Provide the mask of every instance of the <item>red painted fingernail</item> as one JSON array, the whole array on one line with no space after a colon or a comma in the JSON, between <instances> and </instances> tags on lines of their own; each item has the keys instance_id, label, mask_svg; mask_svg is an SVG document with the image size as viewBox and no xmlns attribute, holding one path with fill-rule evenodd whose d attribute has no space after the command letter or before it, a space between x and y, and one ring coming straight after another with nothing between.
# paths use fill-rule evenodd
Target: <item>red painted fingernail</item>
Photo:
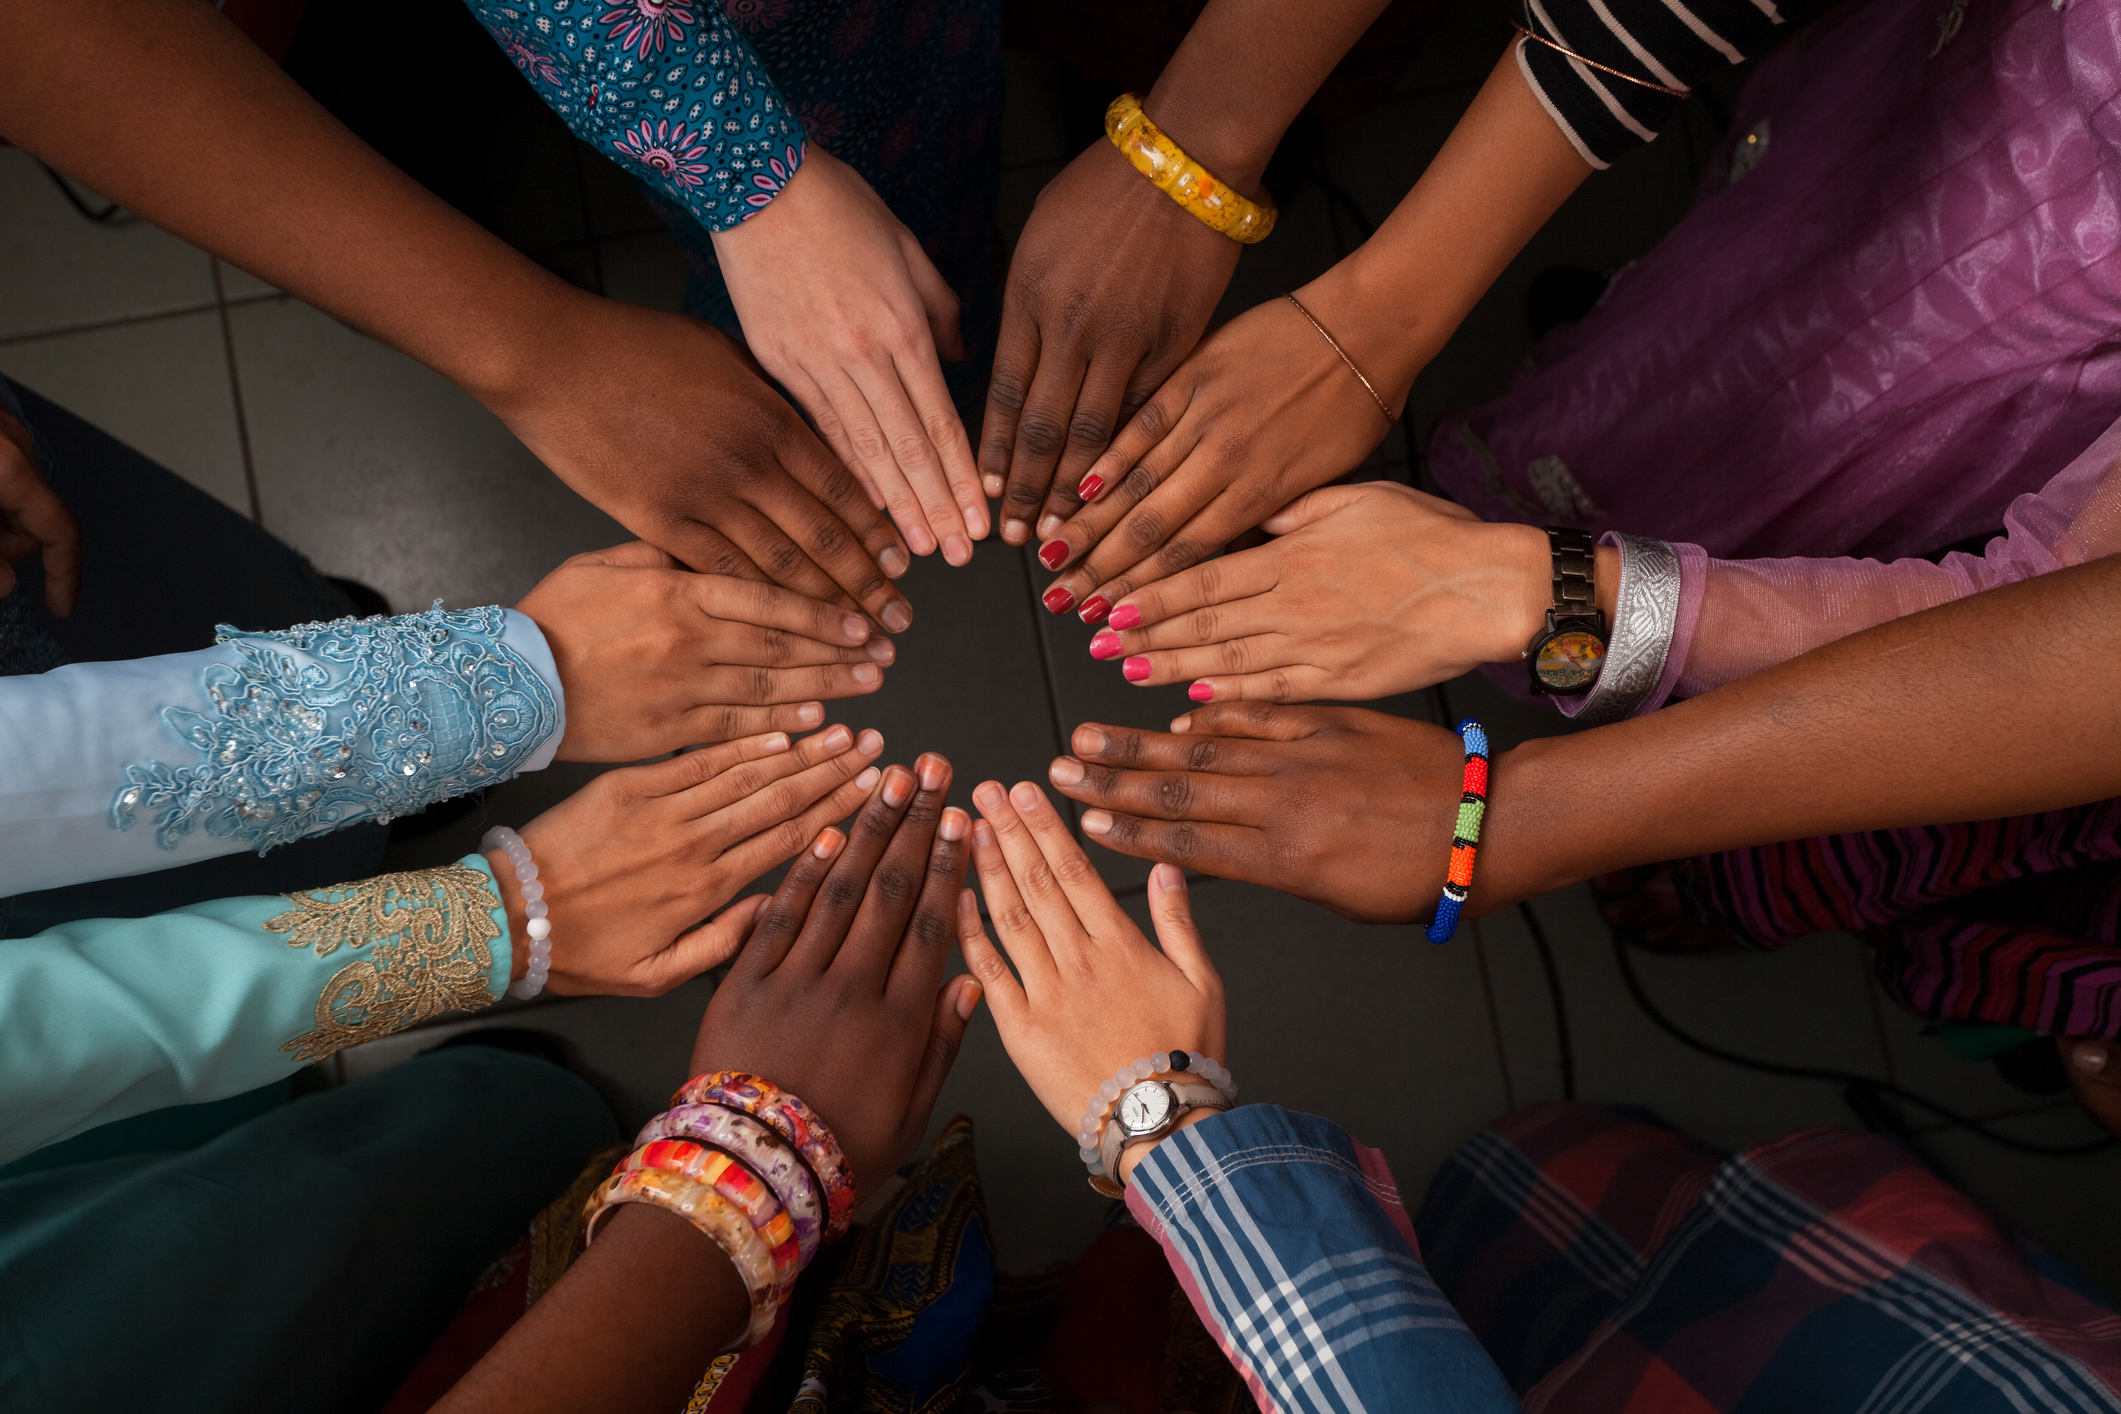
<instances>
[{"instance_id":1,"label":"red painted fingernail","mask_svg":"<svg viewBox=\"0 0 2121 1414\"><path fill-rule=\"evenodd\" d=\"M1122 652L1120 635L1109 630L1102 630L1094 635L1089 646L1090 653L1093 658L1105 660L1118 655Z\"/></svg>"},{"instance_id":2,"label":"red painted fingernail","mask_svg":"<svg viewBox=\"0 0 2121 1414\"><path fill-rule=\"evenodd\" d=\"M1079 616L1085 625L1093 625L1099 623L1109 611L1109 603L1101 596L1094 596L1086 602L1079 611Z\"/></svg>"},{"instance_id":3,"label":"red painted fingernail","mask_svg":"<svg viewBox=\"0 0 2121 1414\"><path fill-rule=\"evenodd\" d=\"M1134 656L1126 659L1123 665L1123 674L1131 682L1142 682L1150 676L1152 669L1150 660L1141 656Z\"/></svg>"},{"instance_id":4,"label":"red painted fingernail","mask_svg":"<svg viewBox=\"0 0 2121 1414\"><path fill-rule=\"evenodd\" d=\"M1132 605L1123 605L1111 614L1110 627L1122 631L1138 627L1141 621L1140 609Z\"/></svg>"},{"instance_id":5,"label":"red painted fingernail","mask_svg":"<svg viewBox=\"0 0 2121 1414\"><path fill-rule=\"evenodd\" d=\"M1103 477L1093 473L1084 478L1078 488L1078 495L1085 502L1094 501L1104 488L1105 484Z\"/></svg>"},{"instance_id":6,"label":"red painted fingernail","mask_svg":"<svg viewBox=\"0 0 2121 1414\"><path fill-rule=\"evenodd\" d=\"M1064 612L1074 605L1074 596L1070 591L1060 586L1055 586L1047 591L1043 597L1042 602L1049 611L1056 614Z\"/></svg>"},{"instance_id":7,"label":"red painted fingernail","mask_svg":"<svg viewBox=\"0 0 2121 1414\"><path fill-rule=\"evenodd\" d=\"M1198 702L1205 702L1212 701L1214 697L1214 688L1208 683L1204 681L1194 683L1189 689L1188 695L1191 700Z\"/></svg>"},{"instance_id":8,"label":"red painted fingernail","mask_svg":"<svg viewBox=\"0 0 2121 1414\"><path fill-rule=\"evenodd\" d=\"M1068 559L1069 547L1065 541L1054 540L1044 545L1038 553L1038 557L1048 570L1056 570Z\"/></svg>"}]
</instances>

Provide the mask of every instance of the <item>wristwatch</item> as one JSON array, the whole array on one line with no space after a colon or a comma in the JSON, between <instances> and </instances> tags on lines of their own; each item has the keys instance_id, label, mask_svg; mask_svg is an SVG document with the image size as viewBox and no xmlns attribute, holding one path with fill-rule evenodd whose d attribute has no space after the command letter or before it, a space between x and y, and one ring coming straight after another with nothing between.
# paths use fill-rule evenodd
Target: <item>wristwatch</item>
<instances>
[{"instance_id":1,"label":"wristwatch","mask_svg":"<svg viewBox=\"0 0 2121 1414\"><path fill-rule=\"evenodd\" d=\"M1159 1139L1172 1132L1187 1113L1197 1109L1229 1110L1229 1103L1215 1086L1149 1080L1136 1083L1120 1095L1100 1137L1100 1152L1104 1173L1089 1179L1093 1188L1109 1197L1121 1197L1122 1189L1118 1179L1119 1158L1126 1147L1139 1141Z\"/></svg>"},{"instance_id":2,"label":"wristwatch","mask_svg":"<svg viewBox=\"0 0 2121 1414\"><path fill-rule=\"evenodd\" d=\"M1609 634L1604 616L1597 606L1595 579L1595 543L1587 531L1550 525L1547 529L1553 566L1553 606L1546 612L1544 628L1533 637L1524 654L1529 668L1531 691L1541 695L1575 696L1587 693L1598 681L1606 655Z\"/></svg>"}]
</instances>

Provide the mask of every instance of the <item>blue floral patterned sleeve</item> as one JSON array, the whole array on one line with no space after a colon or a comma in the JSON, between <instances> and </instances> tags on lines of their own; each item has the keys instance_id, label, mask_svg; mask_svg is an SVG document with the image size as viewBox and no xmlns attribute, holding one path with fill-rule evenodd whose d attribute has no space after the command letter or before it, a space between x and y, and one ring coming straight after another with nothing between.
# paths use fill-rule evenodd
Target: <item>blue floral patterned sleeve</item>
<instances>
[{"instance_id":1,"label":"blue floral patterned sleeve","mask_svg":"<svg viewBox=\"0 0 2121 1414\"><path fill-rule=\"evenodd\" d=\"M580 137L692 214L710 231L727 230L764 208L792 176L806 152L805 132L748 42L734 28L718 0L465 0L544 101Z\"/></svg>"}]
</instances>

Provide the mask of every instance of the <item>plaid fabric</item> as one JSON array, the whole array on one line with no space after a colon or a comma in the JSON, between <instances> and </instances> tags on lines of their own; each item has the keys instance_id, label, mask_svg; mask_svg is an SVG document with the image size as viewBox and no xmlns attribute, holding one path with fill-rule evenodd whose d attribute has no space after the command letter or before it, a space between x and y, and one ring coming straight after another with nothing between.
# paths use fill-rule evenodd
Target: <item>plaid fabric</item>
<instances>
[{"instance_id":1,"label":"plaid fabric","mask_svg":"<svg viewBox=\"0 0 2121 1414\"><path fill-rule=\"evenodd\" d=\"M1497 1414L1518 1408L1488 1359L1421 1265L1404 1209L1380 1154L1356 1145L1330 1121L1253 1104L1209 1118L1157 1145L1137 1166L1128 1189L1128 1209L1160 1245L1201 1321L1244 1378L1263 1414L1350 1414L1365 1410Z\"/></svg>"},{"instance_id":2,"label":"plaid fabric","mask_svg":"<svg viewBox=\"0 0 2121 1414\"><path fill-rule=\"evenodd\" d=\"M1724 1157L1642 1115L1587 1105L1554 1103L1521 1109L1475 1137L1444 1166L1416 1223L1431 1272L1531 1411L1626 1414L1644 1411L1914 1414L1918 1411L2074 1414L2121 1410L2121 1315L2113 1302L1929 1172L1904 1149L1877 1137L1816 1128Z\"/></svg>"}]
</instances>

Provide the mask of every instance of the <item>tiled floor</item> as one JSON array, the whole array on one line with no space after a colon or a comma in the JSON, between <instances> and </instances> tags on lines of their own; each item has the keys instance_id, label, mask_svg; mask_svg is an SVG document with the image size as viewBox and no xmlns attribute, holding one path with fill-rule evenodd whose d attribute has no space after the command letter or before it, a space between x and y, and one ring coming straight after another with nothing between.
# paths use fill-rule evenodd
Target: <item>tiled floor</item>
<instances>
[{"instance_id":1,"label":"tiled floor","mask_svg":"<svg viewBox=\"0 0 2121 1414\"><path fill-rule=\"evenodd\" d=\"M100 423L302 549L328 571L364 579L401 606L513 601L564 555L623 538L617 526L556 484L496 421L453 387L380 345L137 221L90 227L24 153L0 149L0 369ZM1475 1127L1512 1105L1565 1092L1555 1001L1525 920L1513 911L1480 922L1450 948L1430 948L1413 928L1359 928L1290 898L1243 885L1204 880L1194 897L1229 987L1233 1066L1251 1094L1322 1105L1387 1153L1411 1194ZM893 760L940 748L957 761L960 783L1038 777L1071 726L1088 718L1156 724L1186 705L1175 689L1135 690L1086 655L1087 630L1037 611L1028 557L989 543L963 571L923 561L905 583L920 611L884 693L840 714L885 731ZM1827 936L1770 956L1635 960L1647 992L1683 1028L1749 1055L1894 1079L2033 1137L2068 1138L2088 1132L2066 1104L2037 1104L1949 1052L1876 994L1855 940ZM1557 963L1577 1095L1652 1106L1714 1144L1741 1145L1803 1124L1851 1122L1836 1086L1764 1075L1706 1058L1661 1032L1632 1002L1586 892L1576 888L1534 904ZM1533 272L1556 262L1612 269L1640 252L1683 211L1710 138L1691 117L1679 131L1587 184L1498 283L1414 390L1414 424L1499 390L1526 350L1522 295ZM1025 1270L1076 1251L1101 1209L1076 1176L1066 1143L1013 1072L983 1011L938 1110L974 1114L1004 1263ZM503 232L549 264L617 297L674 308L683 292L683 262L620 180L544 132L524 149L563 167ZM1438 145L1501 46L1501 29L1482 20L1443 30L1390 104L1328 136L1324 166L1372 221L1380 219ZM1925 1141L1964 1183L2113 1289L2121 1287L2121 1231L2111 1219L2121 1154L2069 1161L2024 1157L1951 1132ZM658 1000L540 1002L526 1016L567 1036L621 1111L645 1114L677 1076L711 983L705 978ZM1068 127L1041 61L1012 54L1001 225L1013 237L1042 184L1072 156ZM1276 239L1247 252L1224 306L1229 314L1311 277L1345 245L1315 187L1291 200ZM1448 710L1482 714L1504 745L1563 727L1476 678L1448 685ZM490 792L484 817L518 823L574 789L590 772L563 766ZM470 847L484 824L475 817L395 852L402 864L450 857ZM343 1058L349 1076L382 1066L433 1039L400 1037ZM1138 909L1143 865L1097 851L1107 876ZM1393 438L1380 465L1405 477L1405 444ZM1434 694L1389 705L1435 718Z\"/></svg>"}]
</instances>

